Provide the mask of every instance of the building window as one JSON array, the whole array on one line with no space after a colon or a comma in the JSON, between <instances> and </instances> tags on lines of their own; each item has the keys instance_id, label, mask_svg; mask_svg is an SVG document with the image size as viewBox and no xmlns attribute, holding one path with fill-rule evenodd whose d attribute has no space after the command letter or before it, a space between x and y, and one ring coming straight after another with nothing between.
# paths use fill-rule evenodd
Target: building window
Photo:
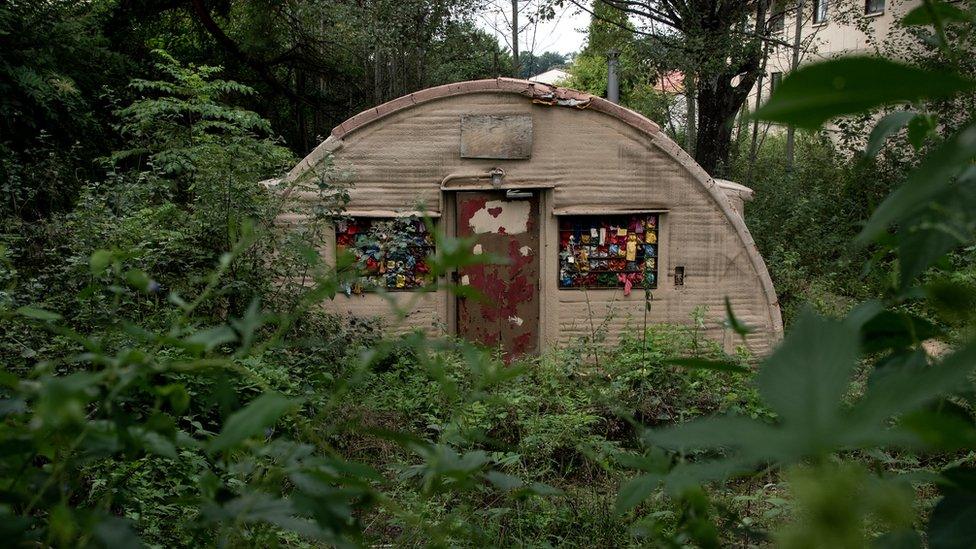
<instances>
[{"instance_id":1,"label":"building window","mask_svg":"<svg viewBox=\"0 0 976 549\"><path fill-rule=\"evenodd\" d=\"M389 290L408 290L422 287L432 282L426 258L434 253L434 241L423 220L415 216L392 218L377 218L357 217L340 220L336 224L336 244L338 253L348 252L352 254L358 271L361 275L356 283L347 288L348 293L361 293L368 290L382 288Z\"/></svg>"},{"instance_id":2,"label":"building window","mask_svg":"<svg viewBox=\"0 0 976 549\"><path fill-rule=\"evenodd\" d=\"M785 29L785 7L782 1L776 0L770 0L767 5L770 14L768 24L768 30L772 33L782 33Z\"/></svg>"},{"instance_id":3,"label":"building window","mask_svg":"<svg viewBox=\"0 0 976 549\"><path fill-rule=\"evenodd\" d=\"M782 72L773 72L770 76L770 80L771 94L774 93L779 86L782 80L783 74Z\"/></svg>"},{"instance_id":4,"label":"building window","mask_svg":"<svg viewBox=\"0 0 976 549\"><path fill-rule=\"evenodd\" d=\"M559 289L610 288L624 288L626 294L630 293L631 288L656 288L658 269L658 214L641 214L637 215L596 215L561 217L559 228Z\"/></svg>"},{"instance_id":5,"label":"building window","mask_svg":"<svg viewBox=\"0 0 976 549\"><path fill-rule=\"evenodd\" d=\"M885 7L885 0L865 0L865 15L871 15L880 14L884 13Z\"/></svg>"},{"instance_id":6,"label":"building window","mask_svg":"<svg viewBox=\"0 0 976 549\"><path fill-rule=\"evenodd\" d=\"M814 0L813 24L818 24L825 23L828 19L828 14L829 0Z\"/></svg>"}]
</instances>

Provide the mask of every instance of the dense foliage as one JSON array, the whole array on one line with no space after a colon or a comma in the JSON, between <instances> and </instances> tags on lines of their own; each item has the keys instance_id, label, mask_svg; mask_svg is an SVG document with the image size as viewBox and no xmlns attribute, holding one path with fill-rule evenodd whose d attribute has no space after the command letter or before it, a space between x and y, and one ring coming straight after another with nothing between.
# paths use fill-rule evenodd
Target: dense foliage
<instances>
[{"instance_id":1,"label":"dense foliage","mask_svg":"<svg viewBox=\"0 0 976 549\"><path fill-rule=\"evenodd\" d=\"M0 5L0 455L0 535L12 546L187 546L532 545L613 546L970 547L976 539L972 451L976 446L973 331L976 314L973 82L965 53L976 17L958 4L927 2L906 20L906 30L934 45L907 64L858 57L812 65L789 76L758 116L810 129L843 114L840 140L803 133L793 171L782 166L782 138L770 132L753 167L741 154L731 166L758 190L746 216L780 291L790 334L770 358L728 353L702 336L706 314L699 308L686 326L645 326L633 320L620 345L606 345L602 330L555 353L507 366L489 351L467 343L324 314L318 306L356 277L351 257L326 266L317 250L328 222L341 215L351 180L326 165L296 190L258 183L282 174L322 124L392 95L438 82L480 75L496 62L497 45L470 24L475 4L436 2L65 2L51 0ZM470 243L439 237L429 262L434 278L484 257L469 255ZM603 40L635 41L617 27L593 30L591 48L577 63L598 63ZM750 330L728 309L726 329L743 336ZM280 198L289 189L317 195L298 205ZM638 103L643 79L633 78L624 99ZM308 220L299 229L277 221L283 213Z\"/></svg>"}]
</instances>

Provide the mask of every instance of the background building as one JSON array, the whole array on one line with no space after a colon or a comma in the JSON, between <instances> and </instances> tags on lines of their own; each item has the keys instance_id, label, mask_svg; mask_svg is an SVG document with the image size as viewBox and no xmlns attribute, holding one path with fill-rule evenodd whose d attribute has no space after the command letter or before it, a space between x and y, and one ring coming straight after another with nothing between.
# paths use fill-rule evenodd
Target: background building
<instances>
[{"instance_id":1,"label":"background building","mask_svg":"<svg viewBox=\"0 0 976 549\"><path fill-rule=\"evenodd\" d=\"M879 53L892 36L901 17L907 12L921 4L921 0L803 0L799 46L799 60L801 64L835 56ZM759 105L767 98L786 74L791 70L793 62L793 47L796 42L797 0L786 1L773 0L771 10L771 25L780 43L771 44L764 77L754 90L749 100L749 108L754 110L757 106L757 89L762 89Z\"/></svg>"}]
</instances>

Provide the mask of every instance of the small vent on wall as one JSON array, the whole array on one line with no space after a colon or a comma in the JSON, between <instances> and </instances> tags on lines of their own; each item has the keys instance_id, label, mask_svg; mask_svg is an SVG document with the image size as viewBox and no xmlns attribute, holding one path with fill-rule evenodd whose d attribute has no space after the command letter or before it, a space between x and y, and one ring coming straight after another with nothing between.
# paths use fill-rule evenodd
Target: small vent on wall
<instances>
[{"instance_id":1,"label":"small vent on wall","mask_svg":"<svg viewBox=\"0 0 976 549\"><path fill-rule=\"evenodd\" d=\"M674 272L674 286L683 286L684 284L685 272L685 268L682 266L676 266Z\"/></svg>"}]
</instances>

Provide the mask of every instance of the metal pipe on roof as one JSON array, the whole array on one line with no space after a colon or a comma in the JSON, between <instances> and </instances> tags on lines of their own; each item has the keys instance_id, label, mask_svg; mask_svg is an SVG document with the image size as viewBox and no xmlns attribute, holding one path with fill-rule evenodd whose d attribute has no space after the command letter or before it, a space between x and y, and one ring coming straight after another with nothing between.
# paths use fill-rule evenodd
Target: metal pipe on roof
<instances>
[{"instance_id":1,"label":"metal pipe on roof","mask_svg":"<svg viewBox=\"0 0 976 549\"><path fill-rule=\"evenodd\" d=\"M619 51L615 49L612 49L607 52L608 62L608 74L607 95L607 99L615 104L619 104L619 82L618 65Z\"/></svg>"}]
</instances>

